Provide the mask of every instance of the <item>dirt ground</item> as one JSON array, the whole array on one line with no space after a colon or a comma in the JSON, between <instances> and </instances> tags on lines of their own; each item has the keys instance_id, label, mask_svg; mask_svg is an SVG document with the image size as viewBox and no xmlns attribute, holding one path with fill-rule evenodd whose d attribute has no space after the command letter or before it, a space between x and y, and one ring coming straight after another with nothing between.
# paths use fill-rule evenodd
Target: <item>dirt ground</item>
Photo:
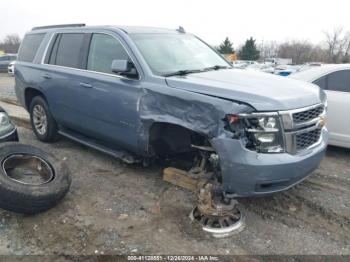
<instances>
[{"instance_id":1,"label":"dirt ground","mask_svg":"<svg viewBox=\"0 0 350 262\"><path fill-rule=\"evenodd\" d=\"M91 149L65 139L53 144L45 144L38 141L29 129L19 126L19 134L21 142L38 146L68 163L73 179L71 190L60 204L47 212L33 216L25 216L0 210L0 254L56 254L83 255L106 254L208 254L217 255L240 254L285 254L289 255L312 254L350 254L350 150L333 147L329 147L326 158L312 176L299 185L285 192L266 197L243 199L239 200L246 207L246 227L244 231L232 237L224 239L213 239L191 223L188 217L195 199L193 194L162 181L162 167L157 165L152 167L131 166ZM3 89L0 83L0 97Z\"/></svg>"},{"instance_id":2,"label":"dirt ground","mask_svg":"<svg viewBox=\"0 0 350 262\"><path fill-rule=\"evenodd\" d=\"M16 99L15 96L14 87L13 89L14 81L14 77L10 77L8 74L1 71L0 72L0 98L3 99Z\"/></svg>"}]
</instances>

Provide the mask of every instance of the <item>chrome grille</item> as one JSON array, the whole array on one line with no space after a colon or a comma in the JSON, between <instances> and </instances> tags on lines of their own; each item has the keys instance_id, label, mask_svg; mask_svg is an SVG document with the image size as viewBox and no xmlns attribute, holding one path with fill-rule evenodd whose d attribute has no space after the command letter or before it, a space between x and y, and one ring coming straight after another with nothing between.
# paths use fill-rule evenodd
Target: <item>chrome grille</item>
<instances>
[{"instance_id":1,"label":"chrome grille","mask_svg":"<svg viewBox=\"0 0 350 262\"><path fill-rule=\"evenodd\" d=\"M322 114L324 110L324 106L322 105L319 106L305 111L294 113L293 115L293 119L294 123L300 123L308 121L314 119L318 117Z\"/></svg>"},{"instance_id":2,"label":"chrome grille","mask_svg":"<svg viewBox=\"0 0 350 262\"><path fill-rule=\"evenodd\" d=\"M278 112L280 113L283 122L286 152L292 154L296 154L311 147L319 142L322 136L324 124L325 108L323 104L319 104L313 106L291 110L283 111Z\"/></svg>"},{"instance_id":3,"label":"chrome grille","mask_svg":"<svg viewBox=\"0 0 350 262\"><path fill-rule=\"evenodd\" d=\"M307 148L312 145L319 141L321 134L321 129L320 128L307 132L299 134L296 135L296 148L297 150L301 150Z\"/></svg>"}]
</instances>

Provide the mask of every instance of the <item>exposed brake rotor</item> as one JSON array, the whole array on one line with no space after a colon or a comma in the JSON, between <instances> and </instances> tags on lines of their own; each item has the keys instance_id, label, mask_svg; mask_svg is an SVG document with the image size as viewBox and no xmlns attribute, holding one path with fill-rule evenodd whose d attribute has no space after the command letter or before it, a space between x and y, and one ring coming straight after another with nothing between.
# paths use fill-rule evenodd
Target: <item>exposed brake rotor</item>
<instances>
[{"instance_id":1,"label":"exposed brake rotor","mask_svg":"<svg viewBox=\"0 0 350 262\"><path fill-rule=\"evenodd\" d=\"M245 226L245 217L243 208L236 200L225 198L220 185L216 185L205 179L194 178L192 174L180 169L172 168L165 168L163 179L166 181L178 186L185 188L197 193L197 206L191 211L190 216L191 220L200 223L204 231L210 233L213 237L220 238L227 237L242 231Z\"/></svg>"},{"instance_id":2,"label":"exposed brake rotor","mask_svg":"<svg viewBox=\"0 0 350 262\"><path fill-rule=\"evenodd\" d=\"M204 187L199 190L198 197L198 202L196 207L192 211L190 215L191 220L196 221L201 224L203 230L209 233L214 237L219 238L227 237L240 232L244 229L245 225L245 218L243 209L241 205L239 205L237 201L233 199L224 199L219 189L217 193L215 187L212 183L207 183Z\"/></svg>"}]
</instances>

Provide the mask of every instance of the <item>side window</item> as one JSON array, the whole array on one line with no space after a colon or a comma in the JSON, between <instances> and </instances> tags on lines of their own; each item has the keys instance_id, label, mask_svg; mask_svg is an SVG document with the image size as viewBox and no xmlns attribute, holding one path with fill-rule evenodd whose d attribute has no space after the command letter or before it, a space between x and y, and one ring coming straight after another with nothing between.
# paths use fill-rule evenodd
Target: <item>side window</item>
<instances>
[{"instance_id":1,"label":"side window","mask_svg":"<svg viewBox=\"0 0 350 262\"><path fill-rule=\"evenodd\" d=\"M313 83L317 85L322 89L326 90L327 88L327 76L324 76L314 81Z\"/></svg>"},{"instance_id":2,"label":"side window","mask_svg":"<svg viewBox=\"0 0 350 262\"><path fill-rule=\"evenodd\" d=\"M340 71L334 72L328 75L328 90L346 92L350 92L350 70L344 70Z\"/></svg>"},{"instance_id":3,"label":"side window","mask_svg":"<svg viewBox=\"0 0 350 262\"><path fill-rule=\"evenodd\" d=\"M59 42L57 37L52 51L49 63L62 66L76 68L81 68L82 60L82 55L84 40L84 34L80 33L66 33L60 35ZM53 52L56 52L56 55L53 55Z\"/></svg>"},{"instance_id":4,"label":"side window","mask_svg":"<svg viewBox=\"0 0 350 262\"><path fill-rule=\"evenodd\" d=\"M8 61L8 56L1 56L0 59L0 61Z\"/></svg>"},{"instance_id":5,"label":"side window","mask_svg":"<svg viewBox=\"0 0 350 262\"><path fill-rule=\"evenodd\" d=\"M27 34L24 38L21 44L18 56L18 60L20 61L29 62L33 62L34 59L38 49L45 35L46 34Z\"/></svg>"},{"instance_id":6,"label":"side window","mask_svg":"<svg viewBox=\"0 0 350 262\"><path fill-rule=\"evenodd\" d=\"M122 60L129 60L128 54L122 45L118 40L111 36L103 34L93 34L90 46L87 65L87 70L114 74L111 70L112 61L117 59Z\"/></svg>"}]
</instances>

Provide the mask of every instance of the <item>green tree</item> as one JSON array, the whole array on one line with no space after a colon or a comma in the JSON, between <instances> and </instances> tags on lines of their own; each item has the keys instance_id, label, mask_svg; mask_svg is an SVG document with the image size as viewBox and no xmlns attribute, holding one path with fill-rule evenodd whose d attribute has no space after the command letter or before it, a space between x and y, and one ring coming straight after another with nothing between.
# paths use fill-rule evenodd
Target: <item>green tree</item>
<instances>
[{"instance_id":1,"label":"green tree","mask_svg":"<svg viewBox=\"0 0 350 262\"><path fill-rule=\"evenodd\" d=\"M234 53L233 43L230 41L228 37L226 37L224 41L221 43L217 49L217 51L221 53L222 54L230 54Z\"/></svg>"},{"instance_id":2,"label":"green tree","mask_svg":"<svg viewBox=\"0 0 350 262\"><path fill-rule=\"evenodd\" d=\"M252 37L249 39L247 39L244 45L240 50L238 54L239 58L243 60L258 60L260 56L260 52L257 48L256 44L256 40Z\"/></svg>"}]
</instances>

